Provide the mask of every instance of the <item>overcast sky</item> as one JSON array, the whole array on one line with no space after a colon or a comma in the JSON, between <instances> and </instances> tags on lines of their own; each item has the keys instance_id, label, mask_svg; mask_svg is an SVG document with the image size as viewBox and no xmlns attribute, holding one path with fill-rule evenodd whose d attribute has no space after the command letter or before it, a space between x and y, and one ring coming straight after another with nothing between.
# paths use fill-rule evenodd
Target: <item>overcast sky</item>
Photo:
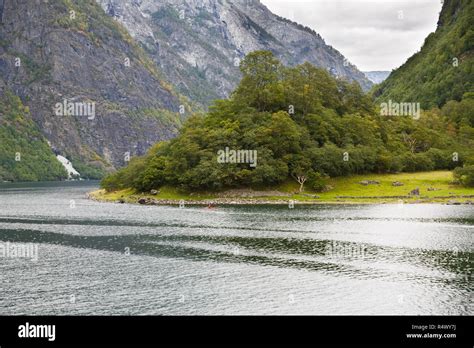
<instances>
[{"instance_id":1,"label":"overcast sky","mask_svg":"<svg viewBox=\"0 0 474 348\"><path fill-rule=\"evenodd\" d=\"M338 50L352 63L363 71L385 70L389 71L400 66L413 54L420 49L427 35L435 30L441 6L441 0L261 0L271 11L279 15L312 28L322 36L326 42Z\"/></svg>"}]
</instances>

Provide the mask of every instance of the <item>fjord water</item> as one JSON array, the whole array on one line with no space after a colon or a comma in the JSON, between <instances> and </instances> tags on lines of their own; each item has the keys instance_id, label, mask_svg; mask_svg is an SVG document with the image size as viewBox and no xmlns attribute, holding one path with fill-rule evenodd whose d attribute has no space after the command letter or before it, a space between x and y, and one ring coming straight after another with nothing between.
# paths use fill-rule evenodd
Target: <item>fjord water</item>
<instances>
[{"instance_id":1,"label":"fjord water","mask_svg":"<svg viewBox=\"0 0 474 348\"><path fill-rule=\"evenodd\" d=\"M310 206L294 208L267 206L217 207L213 209L198 207L150 207L96 202L86 199L85 194L97 187L97 183L76 182L70 183L0 184L0 245L30 243L38 244L38 260L0 255L0 315L45 314L97 315L264 314L451 314L472 315L472 276L474 213L472 206L422 205Z\"/></svg>"}]
</instances>

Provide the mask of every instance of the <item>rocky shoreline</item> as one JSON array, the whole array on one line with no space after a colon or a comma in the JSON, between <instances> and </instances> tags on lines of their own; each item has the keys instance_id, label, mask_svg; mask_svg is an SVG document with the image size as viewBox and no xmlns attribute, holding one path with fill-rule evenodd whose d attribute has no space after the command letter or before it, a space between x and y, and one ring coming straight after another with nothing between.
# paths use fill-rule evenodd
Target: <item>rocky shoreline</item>
<instances>
[{"instance_id":1,"label":"rocky shoreline","mask_svg":"<svg viewBox=\"0 0 474 348\"><path fill-rule=\"evenodd\" d=\"M158 206L162 205L175 206L205 206L212 207L220 205L284 205L288 206L295 205L311 205L344 204L418 204L435 203L449 205L473 205L474 201L468 200L461 202L456 199L474 198L474 195L458 196L445 196L435 197L435 199L450 199L445 202L439 202L433 201L433 198L424 197L402 196L375 196L367 197L345 196L338 196L336 201L315 200L320 197L314 195L313 200L299 200L293 199L286 195L287 199L275 199L271 200L264 197L259 198L237 197L219 197L211 199L204 199L200 200L196 199L185 200L165 199L161 199L137 195L132 195L127 197L116 199L108 199L99 191L95 191L87 194L87 198L95 201L122 204L135 204L147 206ZM363 200L365 199L372 199L378 201L369 202L356 200ZM396 202L386 202L390 199L396 199Z\"/></svg>"},{"instance_id":2,"label":"rocky shoreline","mask_svg":"<svg viewBox=\"0 0 474 348\"><path fill-rule=\"evenodd\" d=\"M111 200L104 198L97 197L93 192L86 195L87 198L98 202L104 202L120 204L136 204L148 206L170 205L173 206L187 205L196 206L206 206L229 205L288 205L292 203L295 204L327 204L326 202L306 201L298 201L289 199L287 200L271 200L259 199L229 198L222 198L199 200L182 200L156 199L147 197L143 197L132 199L125 199Z\"/></svg>"}]
</instances>

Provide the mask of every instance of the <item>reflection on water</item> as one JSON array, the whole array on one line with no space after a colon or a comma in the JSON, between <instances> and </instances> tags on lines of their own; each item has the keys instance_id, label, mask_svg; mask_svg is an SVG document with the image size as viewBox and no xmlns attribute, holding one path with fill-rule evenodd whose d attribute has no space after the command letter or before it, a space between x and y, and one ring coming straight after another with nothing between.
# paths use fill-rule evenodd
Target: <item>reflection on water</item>
<instances>
[{"instance_id":1,"label":"reflection on water","mask_svg":"<svg viewBox=\"0 0 474 348\"><path fill-rule=\"evenodd\" d=\"M472 206L412 205L342 206L285 207L259 206L200 208L149 207L101 203L85 200L85 193L95 188L95 183L41 183L37 184L0 184L0 308L0 314L116 314L432 314L455 314L472 315L472 290L474 213ZM1 251L7 245L22 245L31 243L38 245L39 259L35 262L28 258L5 256Z\"/></svg>"}]
</instances>

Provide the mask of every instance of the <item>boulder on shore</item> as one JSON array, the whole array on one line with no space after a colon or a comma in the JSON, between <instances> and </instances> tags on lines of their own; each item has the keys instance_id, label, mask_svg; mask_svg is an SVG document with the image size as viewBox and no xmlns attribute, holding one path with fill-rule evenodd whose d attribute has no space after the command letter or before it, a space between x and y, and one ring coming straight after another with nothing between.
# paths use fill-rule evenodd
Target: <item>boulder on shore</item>
<instances>
[{"instance_id":1,"label":"boulder on shore","mask_svg":"<svg viewBox=\"0 0 474 348\"><path fill-rule=\"evenodd\" d=\"M359 183L364 186L373 185L379 185L380 183L379 181L373 180L364 180Z\"/></svg>"},{"instance_id":2,"label":"boulder on shore","mask_svg":"<svg viewBox=\"0 0 474 348\"><path fill-rule=\"evenodd\" d=\"M413 190L408 194L414 196L419 196L420 194L420 190L421 189L417 188Z\"/></svg>"},{"instance_id":3,"label":"boulder on shore","mask_svg":"<svg viewBox=\"0 0 474 348\"><path fill-rule=\"evenodd\" d=\"M138 200L138 203L144 205L149 204L149 199L147 198L141 197L143 198L139 198Z\"/></svg>"}]
</instances>

